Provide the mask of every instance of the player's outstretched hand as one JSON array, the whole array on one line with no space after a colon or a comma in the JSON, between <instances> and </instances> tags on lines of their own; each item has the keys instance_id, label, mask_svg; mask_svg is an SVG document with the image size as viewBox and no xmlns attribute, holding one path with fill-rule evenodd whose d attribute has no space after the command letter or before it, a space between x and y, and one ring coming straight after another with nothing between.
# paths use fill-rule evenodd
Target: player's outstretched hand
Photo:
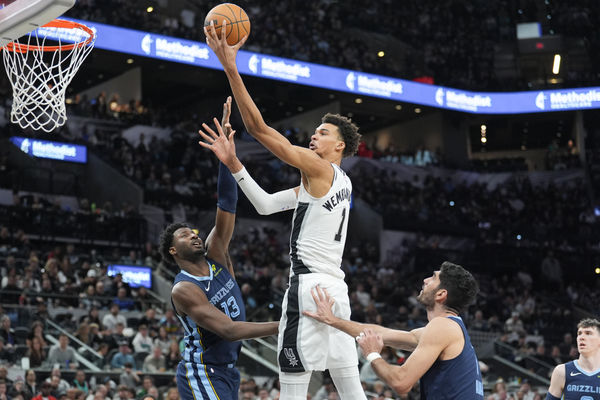
<instances>
[{"instance_id":1,"label":"player's outstretched hand","mask_svg":"<svg viewBox=\"0 0 600 400\"><path fill-rule=\"evenodd\" d=\"M232 129L229 135L225 135L221 126L216 117L213 121L217 129L217 133L205 123L201 124L206 132L199 130L199 134L205 140L198 143L203 147L209 149L213 152L222 163L228 166L237 158L236 154L234 138L235 131Z\"/></svg>"},{"instance_id":2,"label":"player's outstretched hand","mask_svg":"<svg viewBox=\"0 0 600 400\"><path fill-rule=\"evenodd\" d=\"M206 37L206 43L214 52L225 69L236 67L236 58L238 50L242 47L248 38L248 35L244 36L237 44L231 46L227 43L226 36L226 26L227 22L224 18L222 25L221 34L219 38L214 27L214 21L210 22L211 30L204 26L204 30Z\"/></svg>"},{"instance_id":3,"label":"player's outstretched hand","mask_svg":"<svg viewBox=\"0 0 600 400\"><path fill-rule=\"evenodd\" d=\"M303 314L326 324L331 324L336 318L333 313L332 308L335 302L333 298L330 297L326 290L321 288L317 285L315 288L311 289L311 294L314 300L317 307L316 312L308 311L303 311Z\"/></svg>"},{"instance_id":4,"label":"player's outstretched hand","mask_svg":"<svg viewBox=\"0 0 600 400\"><path fill-rule=\"evenodd\" d=\"M382 337L370 328L365 328L356 339L359 345L364 356L374 352L380 353L384 345Z\"/></svg>"}]
</instances>

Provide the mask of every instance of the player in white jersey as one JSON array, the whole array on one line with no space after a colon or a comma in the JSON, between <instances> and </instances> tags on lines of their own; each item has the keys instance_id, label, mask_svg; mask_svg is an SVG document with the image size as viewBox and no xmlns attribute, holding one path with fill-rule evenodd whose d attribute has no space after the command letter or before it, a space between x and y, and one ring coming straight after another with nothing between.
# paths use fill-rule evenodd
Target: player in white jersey
<instances>
[{"instance_id":1,"label":"player in white jersey","mask_svg":"<svg viewBox=\"0 0 600 400\"><path fill-rule=\"evenodd\" d=\"M351 318L347 286L343 279L344 275L340 267L346 237L352 188L350 180L340 168L342 157L356 153L360 137L357 126L341 115L326 114L312 136L308 149L293 145L281 134L266 124L244 85L235 65L235 57L240 45L228 46L224 36L219 38L207 32L207 42L219 57L229 80L247 131L282 161L299 169L301 173L301 184L297 187L269 195L257 185L237 158L232 134L228 137L214 132L206 124L202 125L209 134L200 133L205 141L200 144L211 149L230 170L241 188L260 214L268 214L295 208L290 243L290 285L283 300L278 341L281 392L280 400L306 399L312 371L328 369L342 400L355 399L366 399L359 377L357 353L353 338L303 315L303 311L314 311L316 307L311 297L311 289L317 285L324 286L336 300L335 315L345 319Z\"/></svg>"}]
</instances>

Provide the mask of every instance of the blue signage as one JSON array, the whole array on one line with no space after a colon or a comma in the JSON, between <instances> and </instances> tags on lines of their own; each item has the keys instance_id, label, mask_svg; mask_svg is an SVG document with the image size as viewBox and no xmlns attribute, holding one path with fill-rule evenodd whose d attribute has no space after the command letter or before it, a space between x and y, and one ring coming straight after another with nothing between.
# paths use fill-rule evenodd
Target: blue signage
<instances>
[{"instance_id":1,"label":"blue signage","mask_svg":"<svg viewBox=\"0 0 600 400\"><path fill-rule=\"evenodd\" d=\"M87 148L84 146L52 141L38 140L36 139L14 136L9 140L22 151L27 154L35 157L55 160L79 163L87 163Z\"/></svg>"},{"instance_id":2,"label":"blue signage","mask_svg":"<svg viewBox=\"0 0 600 400\"><path fill-rule=\"evenodd\" d=\"M112 277L117 274L121 274L124 282L128 283L131 287L136 288L142 286L151 290L152 284L152 271L150 267L144 266L129 265L109 264L107 270L107 275Z\"/></svg>"},{"instance_id":3,"label":"blue signage","mask_svg":"<svg viewBox=\"0 0 600 400\"><path fill-rule=\"evenodd\" d=\"M600 87L594 87L571 89L516 92L474 92L462 90L354 71L245 51L239 51L237 60L239 73L316 87L382 98L421 105L477 114L516 114L600 108ZM96 47L107 50L189 64L207 68L222 69L218 59L205 43L198 42L86 21L74 20L88 26L97 33ZM38 28L46 30L45 34L52 38L72 41L84 39L73 30L68 35L60 34L56 28Z\"/></svg>"}]
</instances>

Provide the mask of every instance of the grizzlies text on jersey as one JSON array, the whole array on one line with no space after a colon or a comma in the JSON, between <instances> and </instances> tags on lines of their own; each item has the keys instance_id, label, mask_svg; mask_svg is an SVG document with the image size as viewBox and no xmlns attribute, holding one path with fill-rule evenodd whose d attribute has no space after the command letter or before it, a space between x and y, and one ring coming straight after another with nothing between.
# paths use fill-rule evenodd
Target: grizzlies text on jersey
<instances>
[{"instance_id":1,"label":"grizzlies text on jersey","mask_svg":"<svg viewBox=\"0 0 600 400\"><path fill-rule=\"evenodd\" d=\"M198 400L202 399L213 400L237 399L237 392L239 388L239 373L235 366L241 347L241 342L230 342L223 339L214 333L199 326L187 315L181 315L173 305L178 317L185 329L184 348L177 372L177 382L180 395L182 400ZM245 308L240 289L237 283L225 267L207 258L210 268L210 275L198 277L190 274L182 270L175 278L173 286L183 281L192 283L198 286L212 304L230 317L233 321L245 321Z\"/></svg>"}]
</instances>

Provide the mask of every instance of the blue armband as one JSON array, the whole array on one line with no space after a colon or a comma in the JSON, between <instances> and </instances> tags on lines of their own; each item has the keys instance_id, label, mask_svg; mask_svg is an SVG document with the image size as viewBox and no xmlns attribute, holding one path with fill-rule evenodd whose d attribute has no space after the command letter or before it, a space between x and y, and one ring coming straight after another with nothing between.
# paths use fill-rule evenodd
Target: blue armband
<instances>
[{"instance_id":1,"label":"blue armband","mask_svg":"<svg viewBox=\"0 0 600 400\"><path fill-rule=\"evenodd\" d=\"M217 202L217 206L222 210L232 213L236 213L237 198L238 200L237 184L229 169L223 164L219 162L219 167L217 187L217 193L218 197Z\"/></svg>"},{"instance_id":2,"label":"blue armband","mask_svg":"<svg viewBox=\"0 0 600 400\"><path fill-rule=\"evenodd\" d=\"M561 400L561 398L553 396L549 391L546 396L546 399L544 400Z\"/></svg>"}]
</instances>

